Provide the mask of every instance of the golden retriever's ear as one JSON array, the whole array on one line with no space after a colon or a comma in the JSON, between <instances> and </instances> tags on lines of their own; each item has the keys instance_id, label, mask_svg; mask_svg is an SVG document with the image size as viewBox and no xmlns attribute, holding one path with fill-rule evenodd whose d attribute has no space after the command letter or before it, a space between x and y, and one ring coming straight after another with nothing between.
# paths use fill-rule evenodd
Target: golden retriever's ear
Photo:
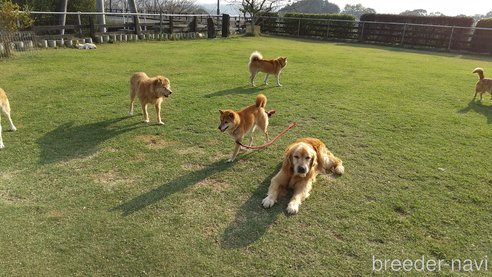
<instances>
[{"instance_id":1,"label":"golden retriever's ear","mask_svg":"<svg viewBox=\"0 0 492 277\"><path fill-rule=\"evenodd\" d=\"M155 80L154 81L154 86L159 86L160 85L162 81L158 78Z\"/></svg>"},{"instance_id":2,"label":"golden retriever's ear","mask_svg":"<svg viewBox=\"0 0 492 277\"><path fill-rule=\"evenodd\" d=\"M314 155L313 156L311 160L310 168L315 170L317 168L318 164L317 159L318 161L317 155L318 154Z\"/></svg>"},{"instance_id":3,"label":"golden retriever's ear","mask_svg":"<svg viewBox=\"0 0 492 277\"><path fill-rule=\"evenodd\" d=\"M293 147L289 146L286 150L284 156L283 164L282 165L282 169L285 173L286 172L292 173L293 171L293 156L292 158Z\"/></svg>"}]
</instances>

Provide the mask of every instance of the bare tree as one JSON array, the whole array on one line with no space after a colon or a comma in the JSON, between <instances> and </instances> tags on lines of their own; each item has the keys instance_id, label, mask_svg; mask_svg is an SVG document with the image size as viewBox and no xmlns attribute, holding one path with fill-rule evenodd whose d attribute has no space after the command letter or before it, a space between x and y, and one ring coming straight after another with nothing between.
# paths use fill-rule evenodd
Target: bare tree
<instances>
[{"instance_id":1,"label":"bare tree","mask_svg":"<svg viewBox=\"0 0 492 277\"><path fill-rule=\"evenodd\" d=\"M240 11L251 18L252 27L257 24L259 20L261 15L276 11L284 4L285 0L230 0L229 2L232 4L238 4L241 6Z\"/></svg>"}]
</instances>

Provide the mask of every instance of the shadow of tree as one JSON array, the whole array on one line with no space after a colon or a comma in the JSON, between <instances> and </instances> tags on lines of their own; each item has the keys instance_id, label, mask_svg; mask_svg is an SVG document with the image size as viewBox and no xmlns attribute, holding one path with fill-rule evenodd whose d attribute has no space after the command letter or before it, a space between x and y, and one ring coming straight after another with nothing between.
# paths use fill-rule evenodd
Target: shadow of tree
<instances>
[{"instance_id":1,"label":"shadow of tree","mask_svg":"<svg viewBox=\"0 0 492 277\"><path fill-rule=\"evenodd\" d=\"M99 122L73 126L74 122L66 123L47 133L37 141L41 148L41 152L39 160L39 164L45 164L70 160L74 158L87 156L93 153L96 149L97 145L113 137L128 131L144 126L140 123L136 123L121 127L113 125L130 117L121 117Z\"/></svg>"},{"instance_id":2,"label":"shadow of tree","mask_svg":"<svg viewBox=\"0 0 492 277\"><path fill-rule=\"evenodd\" d=\"M231 167L235 163L227 163L223 161L218 161L202 169L186 174L175 179L152 190L138 196L126 202L111 209L111 211L121 211L123 216L127 216L157 202L166 197L193 185L209 177L214 174L225 170Z\"/></svg>"},{"instance_id":3,"label":"shadow of tree","mask_svg":"<svg viewBox=\"0 0 492 277\"><path fill-rule=\"evenodd\" d=\"M473 110L475 112L483 115L487 118L487 122L488 124L492 124L492 107L483 105L480 101L471 100L468 104L468 106L458 111L458 113L463 113L461 114L467 113Z\"/></svg>"},{"instance_id":4,"label":"shadow of tree","mask_svg":"<svg viewBox=\"0 0 492 277\"><path fill-rule=\"evenodd\" d=\"M280 169L281 165L280 163L273 172L267 177L263 181L257 188L246 202L241 205L236 214L233 222L225 230L221 240L221 247L228 249L233 249L247 247L259 239L276 220L280 214L284 212L286 204L288 198L284 197L280 198L278 203L271 208L267 209L263 208L261 203L263 198L266 196L271 180Z\"/></svg>"},{"instance_id":5,"label":"shadow of tree","mask_svg":"<svg viewBox=\"0 0 492 277\"><path fill-rule=\"evenodd\" d=\"M262 85L260 86L255 87L249 86L242 86L234 88L217 91L206 95L204 96L207 98L217 97L222 96L234 94L252 94L254 93L270 89L273 87L269 86Z\"/></svg>"}]
</instances>

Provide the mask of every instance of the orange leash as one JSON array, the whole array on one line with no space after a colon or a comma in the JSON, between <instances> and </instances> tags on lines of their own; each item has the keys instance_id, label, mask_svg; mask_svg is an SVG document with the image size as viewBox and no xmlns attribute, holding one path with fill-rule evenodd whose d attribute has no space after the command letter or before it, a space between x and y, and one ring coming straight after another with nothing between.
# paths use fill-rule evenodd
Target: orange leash
<instances>
[{"instance_id":1,"label":"orange leash","mask_svg":"<svg viewBox=\"0 0 492 277\"><path fill-rule=\"evenodd\" d=\"M272 140L265 144L258 146L247 146L243 144L239 141L236 141L236 143L245 148L249 149L253 149L255 150L265 148L271 145L276 140L286 132L295 126L296 126L297 123L296 122L292 122L288 127L281 132L275 137Z\"/></svg>"}]
</instances>

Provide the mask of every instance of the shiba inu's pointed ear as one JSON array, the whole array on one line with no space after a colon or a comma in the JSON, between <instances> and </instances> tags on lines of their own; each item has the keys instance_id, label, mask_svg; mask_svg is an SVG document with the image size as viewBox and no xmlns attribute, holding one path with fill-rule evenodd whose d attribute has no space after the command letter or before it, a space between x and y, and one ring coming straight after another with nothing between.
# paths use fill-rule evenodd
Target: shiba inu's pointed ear
<instances>
[{"instance_id":1,"label":"shiba inu's pointed ear","mask_svg":"<svg viewBox=\"0 0 492 277\"><path fill-rule=\"evenodd\" d=\"M224 112L223 110L219 110L219 111L221 115L225 113Z\"/></svg>"},{"instance_id":2,"label":"shiba inu's pointed ear","mask_svg":"<svg viewBox=\"0 0 492 277\"><path fill-rule=\"evenodd\" d=\"M233 113L229 113L229 115L228 115L231 120L235 119L234 118L234 114Z\"/></svg>"}]
</instances>

